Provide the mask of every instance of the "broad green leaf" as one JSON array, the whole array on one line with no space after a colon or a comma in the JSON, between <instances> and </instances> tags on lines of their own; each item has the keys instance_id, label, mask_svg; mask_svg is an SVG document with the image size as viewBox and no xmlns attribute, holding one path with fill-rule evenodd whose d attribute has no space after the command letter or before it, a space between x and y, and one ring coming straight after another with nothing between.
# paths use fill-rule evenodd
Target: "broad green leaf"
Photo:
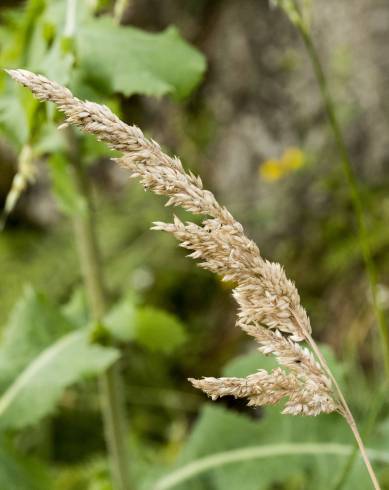
<instances>
[{"instance_id":1,"label":"broad green leaf","mask_svg":"<svg viewBox=\"0 0 389 490\"><path fill-rule=\"evenodd\" d=\"M71 71L74 61L74 56L70 53L64 52L62 48L60 39L58 38L42 60L38 71L45 74L50 79L55 80L63 85L68 85L71 75Z\"/></svg>"},{"instance_id":2,"label":"broad green leaf","mask_svg":"<svg viewBox=\"0 0 389 490\"><path fill-rule=\"evenodd\" d=\"M161 33L148 33L132 27L124 27L116 25L112 18L106 16L89 21L77 34L77 50L80 68L87 78L94 80L105 80L105 87L109 84L112 92L119 92L126 95L137 94L160 96L170 94L181 98L187 96L199 82L205 70L205 61L203 56L181 38L176 28L172 27Z\"/></svg>"},{"instance_id":3,"label":"broad green leaf","mask_svg":"<svg viewBox=\"0 0 389 490\"><path fill-rule=\"evenodd\" d=\"M192 479L212 469L238 463L246 462L252 460L256 460L259 464L265 463L265 459L279 457L284 458L286 464L288 464L288 458L293 455L308 456L316 455L323 456L330 455L337 458L344 458L345 466L354 448L350 445L334 443L283 443L279 444L273 444L261 445L221 452L198 459L157 480L151 490L168 490L172 488L177 488L177 485L184 482L188 483ZM372 462L380 462L386 464L389 462L389 452L385 451L373 450L369 448L369 455ZM294 482L299 482L299 489L303 484L303 480L301 477L293 478L293 484L287 488L296 489ZM274 475L275 481L278 475Z\"/></svg>"},{"instance_id":4,"label":"broad green leaf","mask_svg":"<svg viewBox=\"0 0 389 490\"><path fill-rule=\"evenodd\" d=\"M282 415L278 406L261 410L247 409L251 417L224 408L221 401L205 406L178 460L174 470L179 475L184 471L193 472L193 466L201 468L204 463L206 470L193 473L191 477L174 486L174 490L221 490L227 488L231 490L267 490L276 485L287 485L292 481L300 481L299 488L314 488L320 490L331 488L347 460L348 450L354 443L350 430L341 416L334 414L315 417L297 417ZM269 360L254 352L246 356L240 356L226 367L223 374L239 376L244 376L261 367L270 368ZM358 461L348 483L347 489L362 490L369 487L368 477L362 463ZM231 458L229 462L209 466L208 456L217 462L221 458ZM306 444L311 444L318 449L308 452ZM252 458L255 452L262 458ZM240 455L239 459L234 456L235 451ZM147 488L153 488L149 480ZM166 478L158 481L170 481ZM296 446L301 448L300 454Z\"/></svg>"},{"instance_id":5,"label":"broad green leaf","mask_svg":"<svg viewBox=\"0 0 389 490\"><path fill-rule=\"evenodd\" d=\"M70 166L66 158L60 153L54 153L48 160L52 182L52 188L56 199L61 210L68 215L77 215L84 214L86 210L86 204L84 200L77 190L70 173Z\"/></svg>"},{"instance_id":6,"label":"broad green leaf","mask_svg":"<svg viewBox=\"0 0 389 490\"><path fill-rule=\"evenodd\" d=\"M64 39L64 31L66 19L67 2L58 2L46 1L46 6L34 23L27 59L24 65L32 71L41 73L63 85L68 85L71 77L74 60L74 55L69 47L70 40ZM82 29L82 24L88 16L89 9L85 2L79 2L77 9L76 21L80 29Z\"/></svg>"},{"instance_id":7,"label":"broad green leaf","mask_svg":"<svg viewBox=\"0 0 389 490\"><path fill-rule=\"evenodd\" d=\"M152 351L158 351L168 354L181 345L185 341L186 337L184 327L177 317L165 311L152 307L145 306L137 309L135 316L135 338L137 342Z\"/></svg>"},{"instance_id":8,"label":"broad green leaf","mask_svg":"<svg viewBox=\"0 0 389 490\"><path fill-rule=\"evenodd\" d=\"M130 95L135 93L160 96L167 94L180 98L188 95L199 82L205 69L205 62L202 55L182 39L176 29L171 28L159 34L149 33L130 27L118 26L109 15L95 18L86 2L81 2L77 10L74 51L69 48L69 40L63 38L66 12L66 2L29 1L24 15L18 15L16 21L9 20L1 35L9 41L0 50L0 61L8 67L24 67L43 74L63 84L70 85L80 97L105 101L114 92ZM39 143L42 136L40 132L44 110L28 91L17 89L1 74L2 95L0 99L0 127L14 144L19 147L32 139ZM105 145L94 143L93 156L108 155ZM52 106L47 112L53 114Z\"/></svg>"},{"instance_id":9,"label":"broad green leaf","mask_svg":"<svg viewBox=\"0 0 389 490\"><path fill-rule=\"evenodd\" d=\"M135 297L131 295L115 305L107 315L104 320L104 325L115 338L122 342L136 342L149 350L168 354L178 347L185 341L186 337L184 327L177 317L167 312L157 308L148 306L137 306Z\"/></svg>"},{"instance_id":10,"label":"broad green leaf","mask_svg":"<svg viewBox=\"0 0 389 490\"><path fill-rule=\"evenodd\" d=\"M72 330L73 326L62 314L60 310L55 306L42 294L35 291L31 288L27 288L21 298L13 309L9 320L3 331L3 337L0 346L0 390L9 384L32 359L38 355L40 351L50 345L51 343Z\"/></svg>"},{"instance_id":11,"label":"broad green leaf","mask_svg":"<svg viewBox=\"0 0 389 490\"><path fill-rule=\"evenodd\" d=\"M274 456L269 456L264 460L254 458L232 459L228 464L212 467L189 480L175 486L175 490L199 490L203 488L214 490L265 490L276 484L285 484L292 479L298 479L305 482L304 487L322 490L329 488L347 460L347 452L353 443L346 425L340 416L325 416L316 418L283 416L276 410L265 409L263 418L256 420L221 407L215 404L204 409L178 461L177 469L191 462L195 462L207 456L217 455L226 451L244 450L248 452L250 448L261 453L260 447L268 448L262 452L275 451ZM337 443L346 448L342 457L336 452L332 454L319 451L315 453L313 449L309 455L302 445L300 454L288 447L288 443L299 444L309 443L330 445ZM368 480L362 464L358 461L347 489L362 490L368 488ZM284 455L276 453L284 451Z\"/></svg>"},{"instance_id":12,"label":"broad green leaf","mask_svg":"<svg viewBox=\"0 0 389 490\"><path fill-rule=\"evenodd\" d=\"M0 429L10 428L17 429L32 424L53 411L65 388L87 377L96 375L104 370L114 362L119 357L119 353L116 349L103 347L89 342L89 331L83 330L68 334L46 349L30 363L26 369L20 374L0 398Z\"/></svg>"}]
</instances>

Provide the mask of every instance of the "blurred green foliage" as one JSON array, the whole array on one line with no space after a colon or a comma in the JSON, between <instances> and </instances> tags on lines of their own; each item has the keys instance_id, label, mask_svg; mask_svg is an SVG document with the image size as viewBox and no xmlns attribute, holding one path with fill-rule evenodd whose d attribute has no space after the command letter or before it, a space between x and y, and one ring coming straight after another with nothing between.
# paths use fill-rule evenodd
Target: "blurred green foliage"
<instances>
[{"instance_id":1,"label":"blurred green foliage","mask_svg":"<svg viewBox=\"0 0 389 490\"><path fill-rule=\"evenodd\" d=\"M2 431L13 429L14 445L18 445L15 430L21 432L23 441L34 425L41 432L39 422L51 414L64 397L66 389L100 373L120 357L120 346L138 345L151 352L171 353L185 341L184 326L174 315L154 307L145 306L129 294L115 305L107 316L106 324L99 326L90 321L82 290L78 286L70 301L62 309L41 293L29 287L17 303L4 329L0 355L3 368L1 373L0 424ZM2 12L0 64L4 67L23 67L35 70L71 87L80 96L93 98L118 108L119 93L129 96L135 93L158 96L169 94L178 99L187 96L199 81L205 68L204 57L185 42L174 27L161 34L150 34L131 27L122 27L108 14L98 16L98 7L81 2L73 12L69 1L30 0L23 6ZM3 71L0 76L0 126L2 134L19 154L27 144L32 150L29 166L38 165L38 158L47 162L54 195L61 211L70 216L86 213L85 204L74 185L69 168L67 143L56 130L57 116L51 107L42 107L24 90L17 89ZM4 488L44 488L43 475L38 485L34 464L17 457L4 449ZM109 154L106 148L90 138L77 135L78 157L89 163ZM10 191L12 204L32 180L20 162L18 175L23 187L14 184ZM79 274L73 272L66 278L57 270L58 296L77 283ZM20 263L20 252L12 248L14 260L7 260L14 276L18 275L15 264ZM115 236L107 232L110 238L107 242L109 254L115 252ZM96 473L89 488L102 488ZM107 469L101 485L110 487ZM12 212L14 205L6 205L7 213ZM47 263L48 273L52 274L52 267ZM92 399L97 394L94 388L91 393ZM126 237L119 233L121 241ZM43 256L48 256L46 247ZM11 445L11 439L4 447Z\"/></svg>"},{"instance_id":2,"label":"blurred green foliage","mask_svg":"<svg viewBox=\"0 0 389 490\"><path fill-rule=\"evenodd\" d=\"M105 194L94 188L97 223L112 306L101 325L93 323L87 306L69 223L63 219L50 229L35 229L11 220L11 228L0 235L0 320L4 324L0 352L0 488L6 490L113 490L103 441L96 375L121 356L125 381L124 393L130 418L128 431L135 487L148 490L186 465L219 453L257 446L270 447L278 444L337 443L348 449L353 441L341 418L333 415L304 420L279 415L279 408L260 411L248 410L233 400L203 406L204 398L189 388L185 378L219 372L223 364L246 346L237 332L228 329L227 291L213 278L196 269L173 251L173 239L162 236L155 240L146 230L151 222L167 215L158 198L147 196L147 206L141 190L132 186L125 198L115 189ZM174 26L156 34L121 25L111 16L110 2L77 2L76 17L69 17L68 2L61 0L28 0L19 6L1 11L0 38L0 67L31 69L69 86L77 96L104 103L123 117L125 104L132 95L167 96L180 103L197 87L205 71L205 57L187 43ZM52 106L38 104L27 91L18 87L1 71L0 76L0 136L19 156L26 145L32 146L32 165L47 175L58 209L68 218L85 213L85 203L72 181L66 140L56 128L61 119ZM174 488L188 490L325 489L334 484L346 461L345 456L324 454L294 454L229 463L192 476ZM331 281L340 268L346 269L358 261L355 240L344 222L349 210L336 176L331 175L316 185L325 187L341 210L335 216L319 216L312 232L294 238L287 251L296 271L305 263L315 263L318 249L331 242L330 249L307 282L315 289L317 280ZM359 388L348 391L357 414L364 417L375 381L366 380L360 369L350 362L338 363L330 350L323 347L332 366L344 385ZM78 152L90 175L104 168L100 161L113 154L104 145L76 132ZM243 376L272 362L254 352L237 358L223 369L225 375ZM387 457L388 422L383 413L382 423L367 444L381 452L376 464L388 489L389 475L382 461ZM215 127L206 110L186 125L200 147L208 143ZM344 489L368 489L364 467L358 462ZM388 245L389 237L386 227L376 227L372 238L377 254ZM262 208L246 218L264 227L273 217ZM375 221L382 220L381 207L371 202Z\"/></svg>"}]
</instances>

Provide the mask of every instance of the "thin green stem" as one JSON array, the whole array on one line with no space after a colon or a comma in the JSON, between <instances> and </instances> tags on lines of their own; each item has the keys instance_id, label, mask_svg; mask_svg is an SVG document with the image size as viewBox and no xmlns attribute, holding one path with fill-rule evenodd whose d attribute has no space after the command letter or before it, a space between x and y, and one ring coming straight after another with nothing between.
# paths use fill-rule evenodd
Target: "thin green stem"
<instances>
[{"instance_id":1,"label":"thin green stem","mask_svg":"<svg viewBox=\"0 0 389 490\"><path fill-rule=\"evenodd\" d=\"M384 313L379 303L378 296L377 271L373 260L365 214L363 203L360 193L358 184L341 128L337 116L334 102L330 93L326 77L315 46L309 32L301 21L295 24L301 36L310 58L321 93L329 123L333 133L347 183L357 223L359 240L362 254L366 269L370 287L374 313L380 333L382 343L384 362L386 374L389 380L389 332L386 326Z\"/></svg>"},{"instance_id":2,"label":"thin green stem","mask_svg":"<svg viewBox=\"0 0 389 490\"><path fill-rule=\"evenodd\" d=\"M329 367L325 359L313 338L309 334L307 337L308 342L321 365L333 383L341 408L340 412L344 417L354 435L355 439L369 475L373 486L375 490L380 490L380 486L377 478L368 456L367 451L360 434L356 422L340 387L337 381Z\"/></svg>"},{"instance_id":3,"label":"thin green stem","mask_svg":"<svg viewBox=\"0 0 389 490\"><path fill-rule=\"evenodd\" d=\"M374 313L378 326L383 346L383 355L386 374L389 380L389 333L386 327L384 313L381 308L378 299L378 293L377 274L370 245L363 202L358 187L358 183L353 168L350 157L336 113L335 106L319 56L308 29L305 24L296 0L292 0L292 8L283 8L297 28L301 36L311 61L320 90L329 123L333 133L345 176L358 226L358 236L370 286ZM311 344L321 363L332 379L344 411L344 415L352 430L375 489L380 487L369 460L363 442L352 414L342 393L336 381L328 367L319 350L315 349L316 345L311 338ZM352 469L356 455L355 451L350 456L339 482L340 487ZM378 410L374 410L370 417L370 426L374 425ZM295 16L290 17L291 10Z\"/></svg>"},{"instance_id":4,"label":"thin green stem","mask_svg":"<svg viewBox=\"0 0 389 490\"><path fill-rule=\"evenodd\" d=\"M75 183L79 193L84 198L86 211L74 217L75 234L84 282L93 320L97 324L101 323L107 308L107 303L103 280L101 263L88 180L84 167L80 160L79 146L74 132L68 128L67 133L70 160L72 165ZM100 376L100 392L105 434L110 460L113 479L117 490L131 490L130 479L128 464L129 460L126 438L126 428L127 428L124 403L122 397L121 380L119 366L117 363Z\"/></svg>"}]
</instances>

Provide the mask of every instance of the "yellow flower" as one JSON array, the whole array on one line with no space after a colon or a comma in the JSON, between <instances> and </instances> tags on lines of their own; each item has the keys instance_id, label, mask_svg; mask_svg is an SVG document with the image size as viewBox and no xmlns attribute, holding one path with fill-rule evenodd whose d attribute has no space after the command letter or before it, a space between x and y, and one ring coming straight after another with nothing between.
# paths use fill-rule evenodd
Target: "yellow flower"
<instances>
[{"instance_id":1,"label":"yellow flower","mask_svg":"<svg viewBox=\"0 0 389 490\"><path fill-rule=\"evenodd\" d=\"M261 165L259 169L260 175L265 181L274 181L278 180L282 177L283 173L283 169L279 160L267 160Z\"/></svg>"},{"instance_id":2,"label":"yellow flower","mask_svg":"<svg viewBox=\"0 0 389 490\"><path fill-rule=\"evenodd\" d=\"M281 161L285 169L295 170L303 166L304 162L304 153L298 148L293 147L286 149L282 156Z\"/></svg>"},{"instance_id":3,"label":"yellow flower","mask_svg":"<svg viewBox=\"0 0 389 490\"><path fill-rule=\"evenodd\" d=\"M291 147L285 150L280 160L271 159L267 160L260 165L259 169L259 173L262 179L269 182L275 181L280 179L304 165L304 153L299 148Z\"/></svg>"}]
</instances>

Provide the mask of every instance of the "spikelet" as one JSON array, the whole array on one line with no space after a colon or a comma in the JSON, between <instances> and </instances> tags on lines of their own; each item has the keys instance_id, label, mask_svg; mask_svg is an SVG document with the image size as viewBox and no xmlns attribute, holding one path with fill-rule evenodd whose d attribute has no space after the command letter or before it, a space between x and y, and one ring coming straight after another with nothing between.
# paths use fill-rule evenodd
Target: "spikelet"
<instances>
[{"instance_id":1,"label":"spikelet","mask_svg":"<svg viewBox=\"0 0 389 490\"><path fill-rule=\"evenodd\" d=\"M293 414L314 415L342 410L342 406L335 394L331 379L311 350L300 343L311 338L311 326L306 312L300 303L300 298L296 287L286 276L282 267L263 258L256 244L245 235L242 225L234 219L227 209L219 204L212 193L204 188L201 179L184 170L181 161L164 153L155 141L146 139L141 130L135 126L129 126L122 122L106 107L88 101L84 102L73 96L69 90L43 77L24 70L9 70L9 74L17 81L31 90L42 101L53 101L66 116L65 125L74 124L86 132L91 133L110 147L124 154L116 162L128 170L131 177L138 178L146 189L168 197L167 205L179 206L188 211L205 216L201 224L185 223L175 217L172 223L155 222L152 229L167 231L178 239L182 247L189 250L191 258L200 260L200 266L219 275L225 280L237 283L233 295L238 305L237 325L254 338L259 345L259 351L266 355L274 355L281 367L269 372L261 370L245 378L205 378L201 380L190 380L194 386L201 389L213 399L228 395L245 398L251 406L272 405L286 398L283 413Z\"/></svg>"}]
</instances>

